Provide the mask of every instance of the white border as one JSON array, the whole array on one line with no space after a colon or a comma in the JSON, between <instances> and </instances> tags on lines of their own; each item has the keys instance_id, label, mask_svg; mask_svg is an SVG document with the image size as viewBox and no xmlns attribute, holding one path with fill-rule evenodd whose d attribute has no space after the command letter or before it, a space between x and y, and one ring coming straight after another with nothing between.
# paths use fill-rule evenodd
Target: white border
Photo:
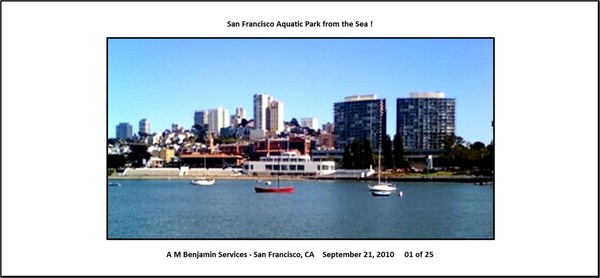
<instances>
[{"instance_id":1,"label":"white border","mask_svg":"<svg viewBox=\"0 0 600 278\"><path fill-rule=\"evenodd\" d=\"M598 4L594 2L515 3L363 2L290 3L156 2L100 2L78 3L3 2L2 11L2 275L413 275L598 275L598 79ZM256 37L291 36L404 37L495 37L495 112L496 136L495 241L105 241L105 156L86 156L106 146L106 40L108 36ZM179 250L246 251L258 247L275 249L329 251L394 249L398 255L406 250L433 250L436 257L430 260L385 260L363 261L350 259L281 260L171 260L164 258L167 251ZM374 20L374 28L336 29L262 29L226 28L226 20Z\"/></svg>"}]
</instances>

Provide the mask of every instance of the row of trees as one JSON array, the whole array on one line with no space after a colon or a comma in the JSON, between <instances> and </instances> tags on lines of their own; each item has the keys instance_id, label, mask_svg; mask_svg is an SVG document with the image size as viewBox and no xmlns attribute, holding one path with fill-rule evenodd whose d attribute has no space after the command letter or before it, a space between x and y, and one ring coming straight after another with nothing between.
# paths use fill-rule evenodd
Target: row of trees
<instances>
[{"instance_id":1,"label":"row of trees","mask_svg":"<svg viewBox=\"0 0 600 278\"><path fill-rule=\"evenodd\" d=\"M375 147L377 154L374 154L372 145L369 139L362 140L355 138L350 145L345 147L342 162L342 167L345 169L365 169L377 164L376 160L379 153L379 149ZM410 166L404 155L404 144L401 136L396 134L392 142L389 135L386 134L383 139L381 149L382 169L406 168Z\"/></svg>"},{"instance_id":2,"label":"row of trees","mask_svg":"<svg viewBox=\"0 0 600 278\"><path fill-rule=\"evenodd\" d=\"M493 142L487 146L481 142L476 142L472 144L468 144L460 136L450 135L444 140L444 154L434 160L434 167L455 168L465 170L475 169L490 172L494 169L494 147ZM366 169L373 165L377 165L377 160L378 151L377 147L373 148L369 139L362 140L355 138L350 145L345 147L341 166L345 169ZM411 166L405 157L404 145L402 137L397 133L392 141L388 135L385 135L382 142L381 159L383 169L407 168Z\"/></svg>"},{"instance_id":3,"label":"row of trees","mask_svg":"<svg viewBox=\"0 0 600 278\"><path fill-rule=\"evenodd\" d=\"M446 138L444 145L444 155L438 158L435 164L437 166L447 168L451 167L463 169L477 169L482 171L491 172L494 168L494 146L493 141L487 146L483 143L478 141L471 144L465 143L463 139L454 135L451 135Z\"/></svg>"}]
</instances>

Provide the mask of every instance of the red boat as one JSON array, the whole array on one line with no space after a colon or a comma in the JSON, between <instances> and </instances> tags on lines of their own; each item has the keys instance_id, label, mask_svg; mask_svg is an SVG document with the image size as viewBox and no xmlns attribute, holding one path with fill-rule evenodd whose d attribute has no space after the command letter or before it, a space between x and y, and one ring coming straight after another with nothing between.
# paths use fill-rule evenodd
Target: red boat
<instances>
[{"instance_id":1,"label":"red boat","mask_svg":"<svg viewBox=\"0 0 600 278\"><path fill-rule=\"evenodd\" d=\"M293 186L290 186L286 187L255 187L255 192L258 193L292 193L294 192L294 188Z\"/></svg>"},{"instance_id":2,"label":"red boat","mask_svg":"<svg viewBox=\"0 0 600 278\"><path fill-rule=\"evenodd\" d=\"M279 187L280 180L279 171L280 167L281 157L278 157L278 165L277 170L278 168L277 179L277 186L275 187L265 187L255 186L255 192L258 193L293 193L294 191L294 187L292 186ZM266 184L270 185L271 183L267 181Z\"/></svg>"}]
</instances>

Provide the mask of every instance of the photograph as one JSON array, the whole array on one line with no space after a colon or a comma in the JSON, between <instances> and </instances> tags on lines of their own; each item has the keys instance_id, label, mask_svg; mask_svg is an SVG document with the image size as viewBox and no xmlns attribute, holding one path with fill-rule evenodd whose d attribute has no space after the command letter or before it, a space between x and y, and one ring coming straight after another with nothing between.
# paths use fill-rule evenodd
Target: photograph
<instances>
[{"instance_id":1,"label":"photograph","mask_svg":"<svg viewBox=\"0 0 600 278\"><path fill-rule=\"evenodd\" d=\"M598 276L598 1L509 2L505 1L144 1L40 2L2 1L1 63L2 133L2 181L1 276L204 277L224 276L249 277L375 277Z\"/></svg>"},{"instance_id":2,"label":"photograph","mask_svg":"<svg viewBox=\"0 0 600 278\"><path fill-rule=\"evenodd\" d=\"M107 38L107 239L494 239L494 132L494 38Z\"/></svg>"}]
</instances>

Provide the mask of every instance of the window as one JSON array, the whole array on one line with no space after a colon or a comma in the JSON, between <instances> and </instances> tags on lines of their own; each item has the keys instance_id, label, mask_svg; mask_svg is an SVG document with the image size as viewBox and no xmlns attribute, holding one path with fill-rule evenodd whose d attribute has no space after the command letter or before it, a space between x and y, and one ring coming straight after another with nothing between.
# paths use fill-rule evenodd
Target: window
<instances>
[{"instance_id":1,"label":"window","mask_svg":"<svg viewBox=\"0 0 600 278\"><path fill-rule=\"evenodd\" d=\"M295 171L297 169L296 165L290 165L290 170Z\"/></svg>"},{"instance_id":2,"label":"window","mask_svg":"<svg viewBox=\"0 0 600 278\"><path fill-rule=\"evenodd\" d=\"M300 171L304 171L304 165L298 165L298 170Z\"/></svg>"}]
</instances>

